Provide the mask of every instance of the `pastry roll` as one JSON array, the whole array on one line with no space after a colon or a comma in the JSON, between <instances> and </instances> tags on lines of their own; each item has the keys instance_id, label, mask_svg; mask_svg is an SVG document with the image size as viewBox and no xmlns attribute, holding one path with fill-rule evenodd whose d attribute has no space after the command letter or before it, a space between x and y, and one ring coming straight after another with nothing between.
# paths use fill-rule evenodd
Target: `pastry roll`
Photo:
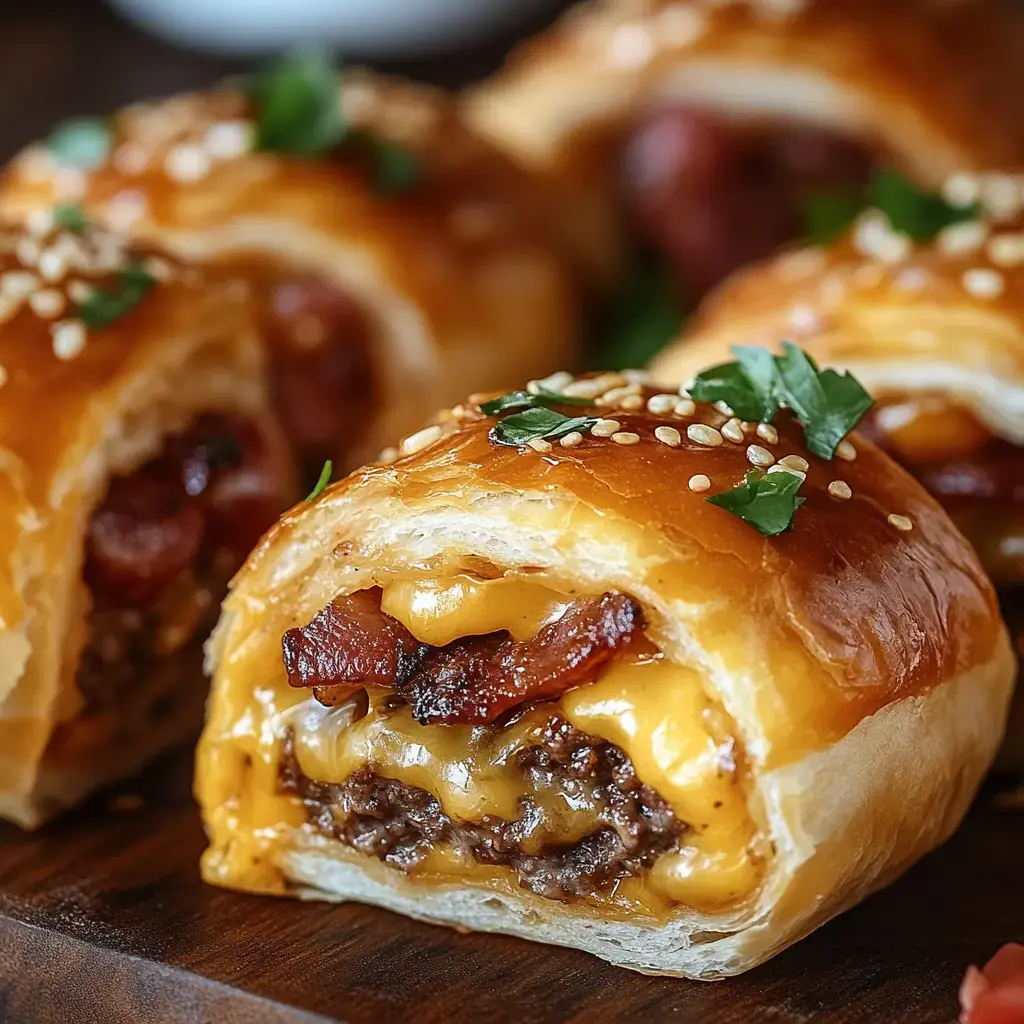
<instances>
[{"instance_id":1,"label":"pastry roll","mask_svg":"<svg viewBox=\"0 0 1024 1024\"><path fill-rule=\"evenodd\" d=\"M459 405L403 442L392 463L369 465L282 518L237 577L208 651L214 686L197 763L196 788L210 842L201 864L205 880L234 889L376 904L423 920L572 946L639 971L713 979L751 968L891 879L946 837L961 819L1001 737L1015 667L994 595L972 551L933 499L874 445L854 432L829 461L787 410L760 426L617 375L573 380L567 373L491 403Z\"/></svg>"},{"instance_id":2,"label":"pastry roll","mask_svg":"<svg viewBox=\"0 0 1024 1024\"><path fill-rule=\"evenodd\" d=\"M606 279L616 279L632 257L631 237L667 271L684 300L694 301L733 270L804 234L824 198L831 205L854 200L877 166L892 166L924 188L936 188L952 171L988 169L1024 163L1024 26L1019 11L999 0L988 3L939 3L926 0L741 0L729 3L669 0L613 0L579 4L552 28L519 49L504 68L467 100L475 124L550 183L563 198L566 232L589 265Z\"/></svg>"},{"instance_id":3,"label":"pastry roll","mask_svg":"<svg viewBox=\"0 0 1024 1024\"><path fill-rule=\"evenodd\" d=\"M253 282L271 351L275 405L283 424L315 477L325 457L350 466L377 453L387 440L423 424L440 405L451 404L473 387L498 387L523 376L540 376L572 357L576 329L568 264L548 237L544 204L532 183L465 127L454 104L440 92L355 71L337 72L313 58L294 58L246 83L131 107L104 121L68 124L15 160L0 185L0 210L18 218L57 202L78 202L89 217L164 247L190 261L228 267Z\"/></svg>"},{"instance_id":4,"label":"pastry roll","mask_svg":"<svg viewBox=\"0 0 1024 1024\"><path fill-rule=\"evenodd\" d=\"M264 358L250 304L230 281L215 281L153 253L125 250L116 238L77 223L70 229L36 220L31 235L5 228L0 235L0 493L0 815L32 828L107 780L129 774L158 752L199 730L206 691L201 653L229 579L262 533L295 497L292 465L282 434L269 413Z\"/></svg>"},{"instance_id":5,"label":"pastry roll","mask_svg":"<svg viewBox=\"0 0 1024 1024\"><path fill-rule=\"evenodd\" d=\"M979 217L950 225L931 238L916 242L879 211L867 211L841 240L827 248L813 247L793 251L739 274L706 301L682 337L659 356L651 370L661 381L684 381L708 365L726 362L733 344L775 347L784 339L794 339L816 359L851 370L878 400L861 427L935 495L975 546L991 576L1002 585L1024 582L1024 305L1024 175L959 175L950 179L944 191L965 199L982 197ZM983 197L1006 197L997 207Z\"/></svg>"}]
</instances>

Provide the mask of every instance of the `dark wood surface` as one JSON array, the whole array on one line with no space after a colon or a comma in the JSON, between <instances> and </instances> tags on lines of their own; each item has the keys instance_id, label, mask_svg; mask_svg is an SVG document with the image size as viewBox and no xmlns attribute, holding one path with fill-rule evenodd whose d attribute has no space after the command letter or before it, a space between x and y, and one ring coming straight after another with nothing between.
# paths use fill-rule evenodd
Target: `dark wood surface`
<instances>
[{"instance_id":1,"label":"dark wood surface","mask_svg":"<svg viewBox=\"0 0 1024 1024\"><path fill-rule=\"evenodd\" d=\"M702 984L643 977L609 967L586 955L501 937L459 935L362 906L339 907L246 897L202 886L196 869L203 835L189 792L190 755L184 751L146 775L35 835L0 826L0 1024L137 1024L141 1022L240 1024L417 1020L418 1024L468 1020L543 1022L661 1020L716 1022L952 1022L957 1012L957 986L967 964L984 960L1004 941L1024 938L1024 810L993 789L986 793L957 837L895 885L759 969L726 983ZM239 65L179 51L135 33L91 0L19 3L0 6L0 159L66 116L107 110L137 98L200 85ZM468 54L402 66L397 70L454 85L494 67L507 44L501 40Z\"/></svg>"}]
</instances>

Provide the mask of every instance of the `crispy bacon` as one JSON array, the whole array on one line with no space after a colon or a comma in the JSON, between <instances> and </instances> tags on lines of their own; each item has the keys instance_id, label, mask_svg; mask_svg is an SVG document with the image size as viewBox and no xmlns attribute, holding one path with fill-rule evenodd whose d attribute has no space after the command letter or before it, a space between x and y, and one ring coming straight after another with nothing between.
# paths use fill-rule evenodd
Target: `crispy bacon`
<instances>
[{"instance_id":1,"label":"crispy bacon","mask_svg":"<svg viewBox=\"0 0 1024 1024\"><path fill-rule=\"evenodd\" d=\"M643 624L639 605L626 595L611 594L574 601L557 621L546 626L528 641L517 641L504 631L456 640L441 648L418 643L407 629L380 609L380 591L366 590L333 601L306 626L287 631L283 640L284 660L291 686L313 687L316 698L331 706L365 685L390 688L411 705L414 717L422 723L460 724L488 724L527 701L553 700L569 689L595 679L612 655L629 642Z\"/></svg>"}]
</instances>

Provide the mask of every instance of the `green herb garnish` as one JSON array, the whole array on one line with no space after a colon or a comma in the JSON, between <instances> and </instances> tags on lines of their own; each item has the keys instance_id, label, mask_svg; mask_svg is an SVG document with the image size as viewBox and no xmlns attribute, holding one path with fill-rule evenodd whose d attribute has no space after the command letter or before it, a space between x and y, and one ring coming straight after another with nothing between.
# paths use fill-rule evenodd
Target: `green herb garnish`
<instances>
[{"instance_id":1,"label":"green herb garnish","mask_svg":"<svg viewBox=\"0 0 1024 1024\"><path fill-rule=\"evenodd\" d=\"M314 487L304 501L311 502L324 492L330 482L333 471L333 465L332 460L327 459L324 464L319 477Z\"/></svg>"},{"instance_id":2,"label":"green herb garnish","mask_svg":"<svg viewBox=\"0 0 1024 1024\"><path fill-rule=\"evenodd\" d=\"M754 468L746 474L745 482L729 490L704 499L709 503L722 508L751 525L766 536L776 536L792 527L796 510L806 500L797 493L803 481L802 477L787 471L780 471L768 474Z\"/></svg>"},{"instance_id":3,"label":"green herb garnish","mask_svg":"<svg viewBox=\"0 0 1024 1024\"><path fill-rule=\"evenodd\" d=\"M685 315L685 306L679 299L672 283L664 273L645 268L636 274L617 302L609 317L610 325L597 347L596 360L600 368L615 370L644 366L677 335Z\"/></svg>"},{"instance_id":4,"label":"green herb garnish","mask_svg":"<svg viewBox=\"0 0 1024 1024\"><path fill-rule=\"evenodd\" d=\"M819 192L807 196L804 203L804 233L807 241L813 245L829 245L838 239L850 226L864 207L864 200L860 197L846 192Z\"/></svg>"},{"instance_id":5,"label":"green herb garnish","mask_svg":"<svg viewBox=\"0 0 1024 1024\"><path fill-rule=\"evenodd\" d=\"M730 349L736 357L736 362L714 367L698 375L688 390L694 399L711 403L723 401L742 419L757 422L770 422L779 409L777 393L777 375L774 358L767 349L745 346L734 346Z\"/></svg>"},{"instance_id":6,"label":"green herb garnish","mask_svg":"<svg viewBox=\"0 0 1024 1024\"><path fill-rule=\"evenodd\" d=\"M55 207L53 213L54 225L80 235L85 233L91 225L84 212L77 204L63 204Z\"/></svg>"},{"instance_id":7,"label":"green herb garnish","mask_svg":"<svg viewBox=\"0 0 1024 1024\"><path fill-rule=\"evenodd\" d=\"M380 195L391 196L406 193L417 185L423 174L422 162L418 154L395 142L375 137L373 143L375 170L374 189Z\"/></svg>"},{"instance_id":8,"label":"green herb garnish","mask_svg":"<svg viewBox=\"0 0 1024 1024\"><path fill-rule=\"evenodd\" d=\"M300 156L321 155L339 146L348 137L348 126L342 115L340 104L341 84L340 70L326 53L317 50L288 54L266 70L250 76L245 80L244 91L254 111L257 124L256 149Z\"/></svg>"},{"instance_id":9,"label":"green herb garnish","mask_svg":"<svg viewBox=\"0 0 1024 1024\"><path fill-rule=\"evenodd\" d=\"M926 242L932 240L942 229L962 221L972 219L978 215L978 206L958 207L950 205L939 195L922 191L906 178L892 170L882 170L875 179L872 190L872 205L885 213L894 231L910 236L915 242Z\"/></svg>"},{"instance_id":10,"label":"green herb garnish","mask_svg":"<svg viewBox=\"0 0 1024 1024\"><path fill-rule=\"evenodd\" d=\"M534 407L507 417L496 424L491 430L489 436L494 443L510 446L521 446L534 439L554 440L574 431L584 431L597 422L598 417L567 417L554 410L541 407Z\"/></svg>"},{"instance_id":11,"label":"green herb garnish","mask_svg":"<svg viewBox=\"0 0 1024 1024\"><path fill-rule=\"evenodd\" d=\"M117 273L117 289L95 288L89 298L78 305L74 313L88 328L102 328L115 321L139 304L157 281L137 262L131 262Z\"/></svg>"},{"instance_id":12,"label":"green herb garnish","mask_svg":"<svg viewBox=\"0 0 1024 1024\"><path fill-rule=\"evenodd\" d=\"M501 413L523 409L558 405L589 406L593 404L592 399L565 395L539 387L535 392L523 390L511 392L497 398L480 404L481 411L487 415L500 415Z\"/></svg>"},{"instance_id":13,"label":"green herb garnish","mask_svg":"<svg viewBox=\"0 0 1024 1024\"><path fill-rule=\"evenodd\" d=\"M90 118L83 118L66 121L57 126L51 133L47 141L48 148L59 164L88 170L98 166L105 162L112 148L113 133L109 122L104 119Z\"/></svg>"}]
</instances>

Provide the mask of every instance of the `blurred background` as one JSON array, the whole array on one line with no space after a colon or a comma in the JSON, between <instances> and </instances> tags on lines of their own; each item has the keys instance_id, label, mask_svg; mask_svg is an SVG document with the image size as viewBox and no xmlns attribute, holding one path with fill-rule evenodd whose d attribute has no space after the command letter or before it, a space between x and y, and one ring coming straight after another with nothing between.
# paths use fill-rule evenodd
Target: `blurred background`
<instances>
[{"instance_id":1,"label":"blurred background","mask_svg":"<svg viewBox=\"0 0 1024 1024\"><path fill-rule=\"evenodd\" d=\"M251 67L270 53L299 43L320 42L351 60L444 86L455 87L492 72L515 42L552 21L569 0L33 0L0 4L0 160L5 160L25 143L47 133L55 121L73 116L105 113L130 101L202 86L221 76Z\"/></svg>"}]
</instances>

